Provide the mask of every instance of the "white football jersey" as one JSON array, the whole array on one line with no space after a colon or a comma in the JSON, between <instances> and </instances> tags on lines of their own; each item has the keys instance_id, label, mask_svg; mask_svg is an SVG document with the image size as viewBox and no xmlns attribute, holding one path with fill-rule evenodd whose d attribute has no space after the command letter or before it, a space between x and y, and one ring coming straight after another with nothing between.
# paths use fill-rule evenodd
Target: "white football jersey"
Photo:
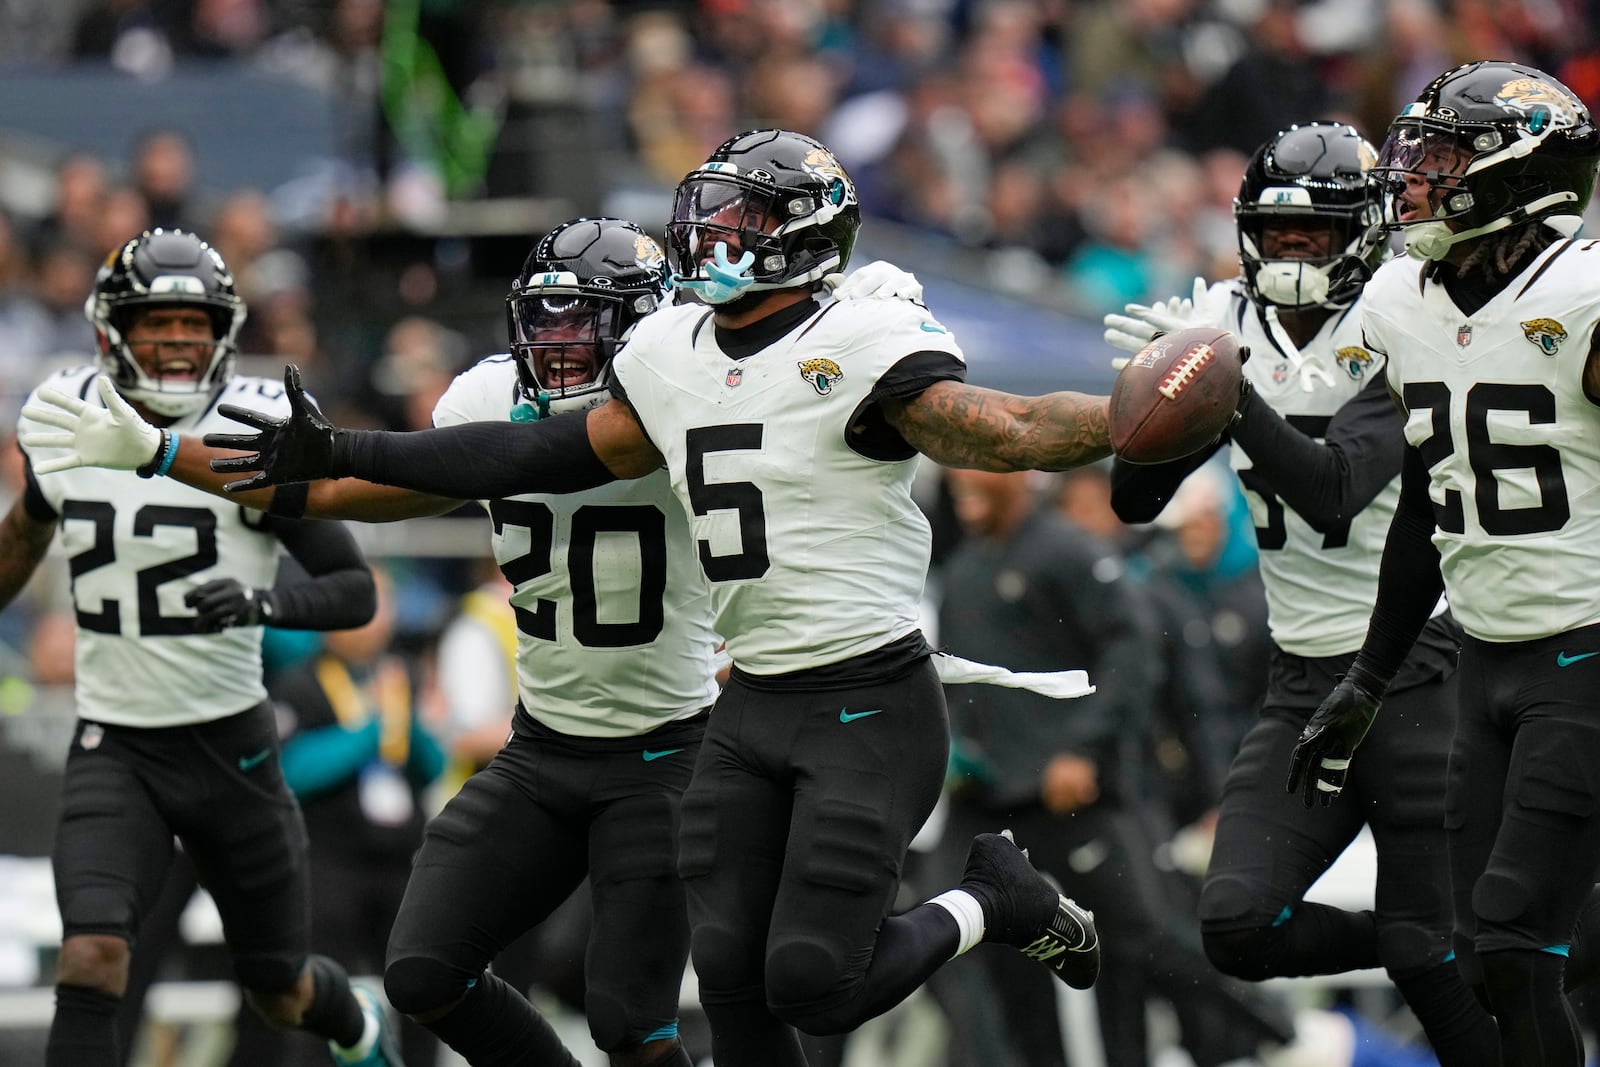
<instances>
[{"instance_id":1,"label":"white football jersey","mask_svg":"<svg viewBox=\"0 0 1600 1067\"><path fill-rule=\"evenodd\" d=\"M1343 527L1320 533L1281 501L1237 442L1230 447L1230 461L1244 489L1256 529L1260 568L1269 609L1269 628L1274 642L1287 653L1308 657L1336 656L1361 648L1377 589L1378 563L1399 494L1398 476L1382 489L1375 499ZM1321 441L1334 415L1383 370L1384 357L1363 347L1359 304L1333 315L1295 357L1282 353L1246 296L1240 278L1213 285L1209 302L1223 317L1213 325L1233 332L1252 352L1243 370L1258 395L1293 427Z\"/></svg>"},{"instance_id":2,"label":"white football jersey","mask_svg":"<svg viewBox=\"0 0 1600 1067\"><path fill-rule=\"evenodd\" d=\"M1423 263L1400 257L1381 268L1365 290L1364 326L1369 344L1388 353L1390 385L1405 401L1407 437L1429 465L1436 526L1434 535L1451 604L1466 632L1481 640L1507 642L1541 638L1600 621L1600 585L1591 576L1600 547L1600 409L1583 393L1582 374L1600 312L1600 241L1558 240L1473 315L1463 314L1440 283L1420 278Z\"/></svg>"},{"instance_id":3,"label":"white football jersey","mask_svg":"<svg viewBox=\"0 0 1600 1067\"><path fill-rule=\"evenodd\" d=\"M927 351L962 356L950 333L921 305L899 300L836 301L777 341L740 361L729 357L717 345L709 308L692 305L662 310L641 322L613 367L648 436L665 457L674 489L689 511L694 542L711 586L717 621L735 665L754 675L774 675L834 663L885 645L916 630L930 550L930 529L910 493L917 457L907 447L874 459L851 448L846 432L881 376L904 357Z\"/></svg>"},{"instance_id":4,"label":"white football jersey","mask_svg":"<svg viewBox=\"0 0 1600 1067\"><path fill-rule=\"evenodd\" d=\"M218 578L233 578L250 587L272 586L282 548L276 536L261 529L264 515L167 478L140 479L132 472L83 467L35 477L42 493L60 519L57 538L69 561L77 624L75 691L78 715L89 720L138 727L163 727L211 721L241 712L264 700L260 626L232 627L213 634L195 631L196 612L182 602L191 589ZM212 404L170 426L183 436L242 431L241 425L216 413L217 404L227 403L282 417L290 412L280 382L235 375ZM53 375L42 385L100 406L94 367L77 367ZM25 449L34 464L59 454L58 449Z\"/></svg>"},{"instance_id":5,"label":"white football jersey","mask_svg":"<svg viewBox=\"0 0 1600 1067\"><path fill-rule=\"evenodd\" d=\"M713 628L709 591L694 556L687 520L664 471L572 494L529 494L482 502L492 519L492 546L497 563L515 588L511 598L519 625L516 664L520 700L531 717L565 735L604 737L633 736L706 709L717 697L714 660L720 641ZM436 426L506 420L516 400L516 367L510 355L488 357L457 377L437 404L433 417Z\"/></svg>"}]
</instances>

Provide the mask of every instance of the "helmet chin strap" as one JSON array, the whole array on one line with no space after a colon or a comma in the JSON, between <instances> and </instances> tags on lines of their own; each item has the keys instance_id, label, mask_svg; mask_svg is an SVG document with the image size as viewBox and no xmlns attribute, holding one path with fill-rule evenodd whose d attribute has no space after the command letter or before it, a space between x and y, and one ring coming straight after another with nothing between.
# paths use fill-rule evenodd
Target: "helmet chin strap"
<instances>
[{"instance_id":1,"label":"helmet chin strap","mask_svg":"<svg viewBox=\"0 0 1600 1067\"><path fill-rule=\"evenodd\" d=\"M1453 246L1461 242L1502 230L1519 223L1557 204L1576 201L1576 195L1568 190L1539 198L1509 214L1496 219L1483 226L1457 232L1451 231L1445 222L1435 220L1408 226L1405 232L1405 249L1408 255L1419 260L1438 261L1446 257Z\"/></svg>"}]
</instances>

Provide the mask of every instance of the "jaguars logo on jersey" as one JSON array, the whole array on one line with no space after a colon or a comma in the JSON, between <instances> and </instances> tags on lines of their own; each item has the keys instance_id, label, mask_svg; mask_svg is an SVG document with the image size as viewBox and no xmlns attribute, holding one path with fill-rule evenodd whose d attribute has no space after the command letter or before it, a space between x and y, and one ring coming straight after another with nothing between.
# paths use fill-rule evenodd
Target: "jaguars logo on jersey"
<instances>
[{"instance_id":1,"label":"jaguars logo on jersey","mask_svg":"<svg viewBox=\"0 0 1600 1067\"><path fill-rule=\"evenodd\" d=\"M797 364L803 377L815 390L820 395L825 396L831 392L835 384L843 378L843 371L834 360L823 358L816 358L801 361Z\"/></svg>"},{"instance_id":2,"label":"jaguars logo on jersey","mask_svg":"<svg viewBox=\"0 0 1600 1067\"><path fill-rule=\"evenodd\" d=\"M1337 349L1336 354L1336 360L1339 366L1353 379L1361 379L1370 367L1372 359L1371 354L1366 350L1358 346L1345 346Z\"/></svg>"},{"instance_id":3,"label":"jaguars logo on jersey","mask_svg":"<svg viewBox=\"0 0 1600 1067\"><path fill-rule=\"evenodd\" d=\"M1549 318L1538 318L1519 323L1526 339L1537 346L1547 355L1553 356L1568 336L1566 329L1557 321Z\"/></svg>"}]
</instances>

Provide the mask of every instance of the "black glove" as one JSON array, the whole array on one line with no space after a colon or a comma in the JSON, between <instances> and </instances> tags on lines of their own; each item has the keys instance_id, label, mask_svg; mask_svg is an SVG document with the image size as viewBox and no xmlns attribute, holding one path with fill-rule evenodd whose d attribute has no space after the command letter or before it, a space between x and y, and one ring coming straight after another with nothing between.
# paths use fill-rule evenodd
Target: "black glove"
<instances>
[{"instance_id":1,"label":"black glove","mask_svg":"<svg viewBox=\"0 0 1600 1067\"><path fill-rule=\"evenodd\" d=\"M1370 729L1379 711L1381 700L1348 675L1342 678L1306 724L1292 753L1286 792L1302 792L1304 805L1311 808L1316 798L1324 807L1337 798L1343 788L1354 753Z\"/></svg>"},{"instance_id":2,"label":"black glove","mask_svg":"<svg viewBox=\"0 0 1600 1067\"><path fill-rule=\"evenodd\" d=\"M208 582L189 591L184 598L185 605L197 611L199 631L213 633L231 627L255 625L270 621L274 608L271 590L249 588L231 577Z\"/></svg>"},{"instance_id":3,"label":"black glove","mask_svg":"<svg viewBox=\"0 0 1600 1067\"><path fill-rule=\"evenodd\" d=\"M208 447L251 451L252 455L211 460L211 469L219 473L256 472L252 477L227 483L225 488L232 493L286 483L313 481L331 475L337 438L349 432L333 426L302 387L299 369L292 363L285 368L284 383L292 413L286 418L278 418L226 403L218 408L220 414L255 428L261 432L245 435L210 433L203 440Z\"/></svg>"}]
</instances>

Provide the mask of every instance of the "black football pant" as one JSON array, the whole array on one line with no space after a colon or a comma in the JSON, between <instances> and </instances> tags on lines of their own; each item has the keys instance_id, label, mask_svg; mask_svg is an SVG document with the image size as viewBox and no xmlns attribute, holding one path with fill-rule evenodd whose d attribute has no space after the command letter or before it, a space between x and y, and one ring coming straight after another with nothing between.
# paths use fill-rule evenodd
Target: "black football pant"
<instances>
[{"instance_id":1,"label":"black football pant","mask_svg":"<svg viewBox=\"0 0 1600 1067\"><path fill-rule=\"evenodd\" d=\"M777 1044L798 1055L791 1026L815 1035L845 1031L897 1004L951 955L955 946L906 948L915 921L890 915L909 843L930 813L941 789L949 747L944 695L931 662L923 659L907 674L874 685L825 691L757 691L735 676L717 702L684 807L679 865L689 900L693 957L703 1003L712 1022L714 1053L723 1066L741 1057L724 1050L732 1032L772 1034L764 1063L786 1062Z\"/></svg>"}]
</instances>

